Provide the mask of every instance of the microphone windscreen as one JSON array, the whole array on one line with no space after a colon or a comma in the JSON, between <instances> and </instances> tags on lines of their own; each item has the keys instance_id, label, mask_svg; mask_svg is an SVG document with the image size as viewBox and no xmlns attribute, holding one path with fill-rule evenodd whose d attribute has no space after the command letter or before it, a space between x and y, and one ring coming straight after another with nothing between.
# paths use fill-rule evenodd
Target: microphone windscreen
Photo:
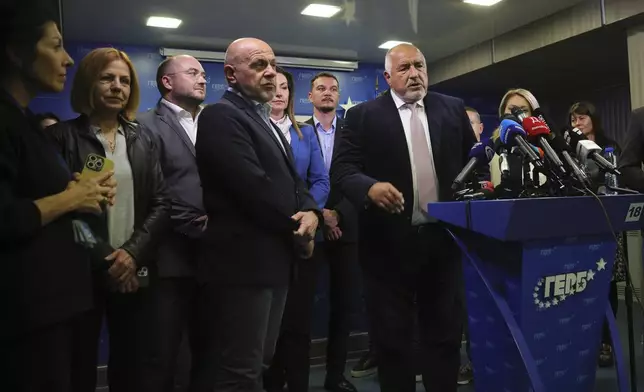
<instances>
[{"instance_id":1,"label":"microphone windscreen","mask_svg":"<svg viewBox=\"0 0 644 392\"><path fill-rule=\"evenodd\" d=\"M556 151L571 151L571 148L564 138L554 133L550 133L548 137L548 140L552 148Z\"/></svg>"},{"instance_id":2,"label":"microphone windscreen","mask_svg":"<svg viewBox=\"0 0 644 392\"><path fill-rule=\"evenodd\" d=\"M492 182L490 181L480 181L479 184L480 188L489 190L494 191L494 186Z\"/></svg>"},{"instance_id":3,"label":"microphone windscreen","mask_svg":"<svg viewBox=\"0 0 644 392\"><path fill-rule=\"evenodd\" d=\"M548 126L543 122L539 119L535 117L529 117L524 119L522 123L523 127L528 135L528 136L533 137L545 136L549 134L550 130Z\"/></svg>"},{"instance_id":4,"label":"microphone windscreen","mask_svg":"<svg viewBox=\"0 0 644 392\"><path fill-rule=\"evenodd\" d=\"M500 129L500 138L504 144L508 145L512 145L514 136L519 135L525 137L526 133L524 129L515 121L509 119L505 119L501 122Z\"/></svg>"},{"instance_id":5,"label":"microphone windscreen","mask_svg":"<svg viewBox=\"0 0 644 392\"><path fill-rule=\"evenodd\" d=\"M489 162L493 158L495 153L494 148L494 142L490 139L485 139L481 141L476 143L471 149L469 154L469 158L476 158L482 161Z\"/></svg>"}]
</instances>

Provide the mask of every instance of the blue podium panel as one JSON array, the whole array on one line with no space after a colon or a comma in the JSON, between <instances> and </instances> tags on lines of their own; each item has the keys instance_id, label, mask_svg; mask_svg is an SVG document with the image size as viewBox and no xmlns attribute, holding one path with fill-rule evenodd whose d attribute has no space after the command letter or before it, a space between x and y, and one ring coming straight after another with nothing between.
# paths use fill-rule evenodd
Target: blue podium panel
<instances>
[{"instance_id":1,"label":"blue podium panel","mask_svg":"<svg viewBox=\"0 0 644 392\"><path fill-rule=\"evenodd\" d=\"M428 210L432 216L444 222L498 239L508 241L521 241L528 239L563 238L571 235L582 236L601 234L610 231L606 216L610 217L610 221L614 231L638 230L643 227L641 218L644 213L644 198L641 194L603 197L596 198L588 196L579 197L526 199L498 200L463 202L429 203Z\"/></svg>"},{"instance_id":2,"label":"blue podium panel","mask_svg":"<svg viewBox=\"0 0 644 392\"><path fill-rule=\"evenodd\" d=\"M434 203L427 206L431 216L451 225L451 234L463 252L464 273L470 330L471 354L477 392L548 392L553 391L592 392L603 325L606 319L614 326L614 319L608 305L608 292L617 248L613 231L641 229L644 204L644 195L630 196L586 197ZM621 346L615 343L619 391L627 390Z\"/></svg>"},{"instance_id":3,"label":"blue podium panel","mask_svg":"<svg viewBox=\"0 0 644 392\"><path fill-rule=\"evenodd\" d=\"M527 367L532 363L546 391L588 392L593 390L605 310L608 305L608 294L616 248L614 240L609 236L570 238L563 241L541 240L522 243L497 241L481 235L470 234L463 236L467 238L468 252L464 256L464 272L470 329L471 357L475 374L476 392L529 391L532 385ZM522 335L525 345L523 352L517 341L517 334ZM512 326L508 319L514 320L516 330L512 333ZM498 306L498 302L504 302L506 307ZM482 246L471 246L478 243Z\"/></svg>"}]
</instances>

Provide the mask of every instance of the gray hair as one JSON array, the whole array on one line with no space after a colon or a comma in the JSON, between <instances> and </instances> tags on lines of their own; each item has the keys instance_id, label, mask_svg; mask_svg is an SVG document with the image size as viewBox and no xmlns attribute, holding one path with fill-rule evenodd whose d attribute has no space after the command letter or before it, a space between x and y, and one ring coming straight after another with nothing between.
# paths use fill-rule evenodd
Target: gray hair
<instances>
[{"instance_id":1,"label":"gray hair","mask_svg":"<svg viewBox=\"0 0 644 392\"><path fill-rule=\"evenodd\" d=\"M391 69L392 65L391 55L392 51L402 45L410 45L414 47L421 55L424 63L427 64L426 58L419 48L418 48L413 45L404 43L405 44L400 44L393 47L388 50L385 56L384 68L387 73L391 73Z\"/></svg>"}]
</instances>

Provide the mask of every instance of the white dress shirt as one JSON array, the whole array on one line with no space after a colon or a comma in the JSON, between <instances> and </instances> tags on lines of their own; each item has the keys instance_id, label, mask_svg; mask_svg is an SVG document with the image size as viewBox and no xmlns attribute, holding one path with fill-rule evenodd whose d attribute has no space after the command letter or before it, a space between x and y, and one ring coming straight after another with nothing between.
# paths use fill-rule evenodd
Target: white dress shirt
<instances>
[{"instance_id":1,"label":"white dress shirt","mask_svg":"<svg viewBox=\"0 0 644 392\"><path fill-rule=\"evenodd\" d=\"M412 213L412 225L419 225L431 222L435 222L436 220L427 216L420 207L418 200L418 185L417 171L414 163L413 154L413 146L411 140L411 111L403 100L391 89L391 95L398 110L405 134L408 148L413 181L414 201L414 205ZM416 103L418 112L427 140L429 151L432 151L431 140L429 132L429 128L426 111L422 99ZM438 184L435 165L432 165L431 170L434 179L426 179L430 181L435 181L435 185L438 192Z\"/></svg>"},{"instance_id":2,"label":"white dress shirt","mask_svg":"<svg viewBox=\"0 0 644 392\"><path fill-rule=\"evenodd\" d=\"M187 111L179 106L164 99L161 99L162 104L166 105L175 115L180 124L183 128L191 141L193 145L196 144L197 133L198 129L198 119L203 107L199 105L196 115L193 120L192 114Z\"/></svg>"}]
</instances>

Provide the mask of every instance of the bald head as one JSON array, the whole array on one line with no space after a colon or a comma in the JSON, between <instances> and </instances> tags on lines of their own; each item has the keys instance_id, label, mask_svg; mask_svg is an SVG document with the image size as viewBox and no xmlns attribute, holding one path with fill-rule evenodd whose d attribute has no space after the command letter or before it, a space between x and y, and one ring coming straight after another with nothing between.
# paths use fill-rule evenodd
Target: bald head
<instances>
[{"instance_id":1,"label":"bald head","mask_svg":"<svg viewBox=\"0 0 644 392\"><path fill-rule=\"evenodd\" d=\"M275 82L276 73L275 68L276 64L274 52L270 46L264 41L254 38L242 38L234 41L230 44L226 51L224 62L224 70L226 79L229 85L233 87L249 98L262 103L270 102L274 96L276 87Z\"/></svg>"},{"instance_id":2,"label":"bald head","mask_svg":"<svg viewBox=\"0 0 644 392\"><path fill-rule=\"evenodd\" d=\"M167 58L159 65L157 73L157 86L163 98L191 112L204 101L206 92L206 74L200 62L194 57L187 55L178 55Z\"/></svg>"},{"instance_id":3,"label":"bald head","mask_svg":"<svg viewBox=\"0 0 644 392\"><path fill-rule=\"evenodd\" d=\"M394 92L407 103L413 103L423 99L427 92L428 81L425 57L419 49L413 45L409 44L400 44L390 49L387 53L385 59L385 69L384 76L386 81Z\"/></svg>"}]
</instances>

